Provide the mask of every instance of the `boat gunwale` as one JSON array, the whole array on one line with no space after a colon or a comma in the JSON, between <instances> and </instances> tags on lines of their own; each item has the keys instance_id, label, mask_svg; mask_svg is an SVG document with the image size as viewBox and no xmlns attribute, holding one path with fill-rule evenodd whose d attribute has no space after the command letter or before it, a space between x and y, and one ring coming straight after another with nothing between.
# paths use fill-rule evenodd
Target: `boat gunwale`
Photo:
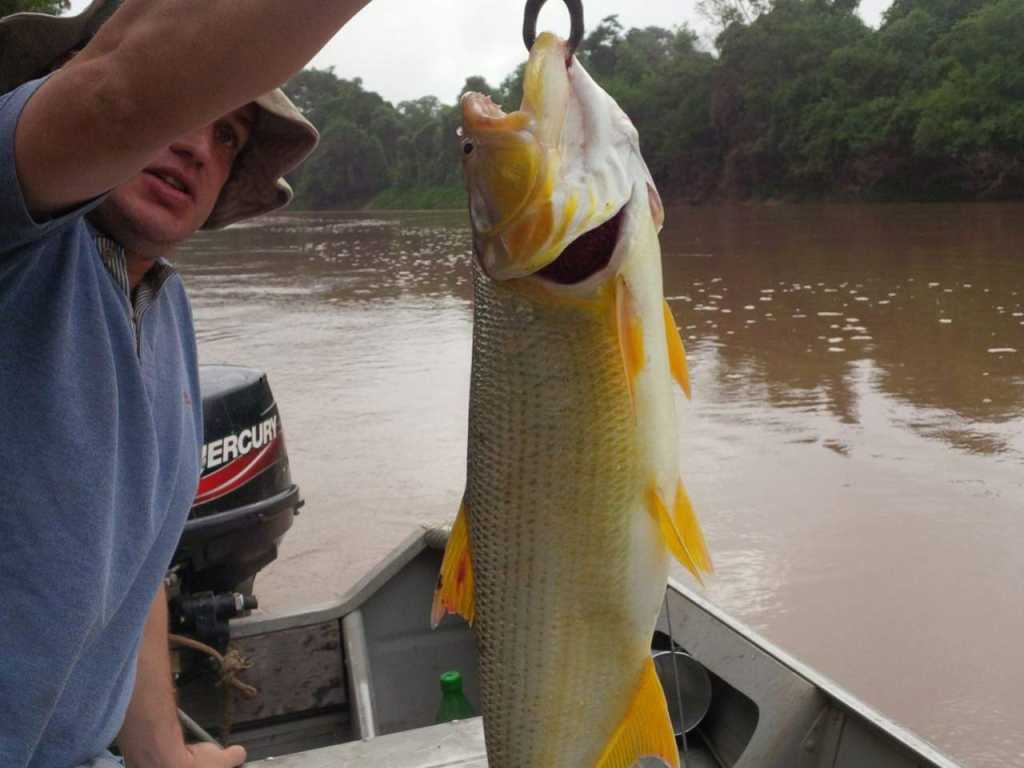
<instances>
[{"instance_id":1,"label":"boat gunwale","mask_svg":"<svg viewBox=\"0 0 1024 768\"><path fill-rule=\"evenodd\" d=\"M450 529L446 526L422 526L412 532L362 578L337 599L286 611L268 611L231 621L232 638L250 637L332 621L338 621L364 604L386 583L427 548L443 549ZM813 686L832 702L869 723L911 751L935 764L936 768L963 768L934 746L902 725L883 715L824 675L796 659L674 578L670 578L666 587L675 591L679 596Z\"/></svg>"},{"instance_id":2,"label":"boat gunwale","mask_svg":"<svg viewBox=\"0 0 1024 768\"><path fill-rule=\"evenodd\" d=\"M895 721L885 716L826 676L795 658L675 579L670 578L668 586L689 602L748 641L767 655L812 685L829 699L843 708L864 719L914 752L936 764L940 768L964 768L924 739Z\"/></svg>"}]
</instances>

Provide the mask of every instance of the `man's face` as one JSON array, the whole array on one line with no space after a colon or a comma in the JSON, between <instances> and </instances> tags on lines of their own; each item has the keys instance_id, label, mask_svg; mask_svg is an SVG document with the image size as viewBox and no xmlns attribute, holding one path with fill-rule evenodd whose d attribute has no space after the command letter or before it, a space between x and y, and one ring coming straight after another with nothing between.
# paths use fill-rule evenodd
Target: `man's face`
<instances>
[{"instance_id":1,"label":"man's face","mask_svg":"<svg viewBox=\"0 0 1024 768\"><path fill-rule=\"evenodd\" d=\"M141 173L115 188L91 217L95 223L137 257L149 259L163 255L198 230L208 218L231 171L233 163L249 138L256 108L250 104L223 117L211 124L181 137L159 152Z\"/></svg>"}]
</instances>

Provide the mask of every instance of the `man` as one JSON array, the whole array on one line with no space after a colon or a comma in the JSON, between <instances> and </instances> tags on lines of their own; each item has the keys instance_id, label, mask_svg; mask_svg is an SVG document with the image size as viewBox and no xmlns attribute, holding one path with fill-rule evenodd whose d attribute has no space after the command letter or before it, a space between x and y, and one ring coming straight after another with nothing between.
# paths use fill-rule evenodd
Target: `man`
<instances>
[{"instance_id":1,"label":"man","mask_svg":"<svg viewBox=\"0 0 1024 768\"><path fill-rule=\"evenodd\" d=\"M181 282L164 258L199 227L216 228L284 205L291 194L281 177L312 151L317 133L275 87L297 71L367 0L95 0L83 14L68 19L21 13L0 21L0 486L0 764L6 768L97 768L118 765L105 749L115 737L132 768L218 768L242 764L242 748L186 747L178 724L167 650L167 614L161 583L195 492L203 433L191 315Z\"/></svg>"}]
</instances>

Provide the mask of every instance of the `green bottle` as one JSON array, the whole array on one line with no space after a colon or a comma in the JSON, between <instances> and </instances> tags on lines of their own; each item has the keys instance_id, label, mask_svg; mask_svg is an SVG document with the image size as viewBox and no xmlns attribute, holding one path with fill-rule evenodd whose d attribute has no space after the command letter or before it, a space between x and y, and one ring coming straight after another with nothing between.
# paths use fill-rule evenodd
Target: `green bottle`
<instances>
[{"instance_id":1,"label":"green bottle","mask_svg":"<svg viewBox=\"0 0 1024 768\"><path fill-rule=\"evenodd\" d=\"M440 675L440 684L442 695L436 718L436 723L442 723L454 720L464 719L474 716L473 710L462 689L462 675L457 671L448 671Z\"/></svg>"}]
</instances>

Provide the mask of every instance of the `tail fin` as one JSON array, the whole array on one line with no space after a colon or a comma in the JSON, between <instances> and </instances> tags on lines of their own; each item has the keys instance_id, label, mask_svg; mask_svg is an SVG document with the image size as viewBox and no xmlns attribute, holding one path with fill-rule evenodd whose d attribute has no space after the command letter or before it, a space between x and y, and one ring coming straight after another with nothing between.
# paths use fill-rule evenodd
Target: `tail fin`
<instances>
[{"instance_id":1,"label":"tail fin","mask_svg":"<svg viewBox=\"0 0 1024 768\"><path fill-rule=\"evenodd\" d=\"M644 662L640 683L623 720L616 730L596 764L596 768L629 768L637 763L642 757L657 757L673 768L680 768L680 760L665 696L651 658L647 657Z\"/></svg>"}]
</instances>

